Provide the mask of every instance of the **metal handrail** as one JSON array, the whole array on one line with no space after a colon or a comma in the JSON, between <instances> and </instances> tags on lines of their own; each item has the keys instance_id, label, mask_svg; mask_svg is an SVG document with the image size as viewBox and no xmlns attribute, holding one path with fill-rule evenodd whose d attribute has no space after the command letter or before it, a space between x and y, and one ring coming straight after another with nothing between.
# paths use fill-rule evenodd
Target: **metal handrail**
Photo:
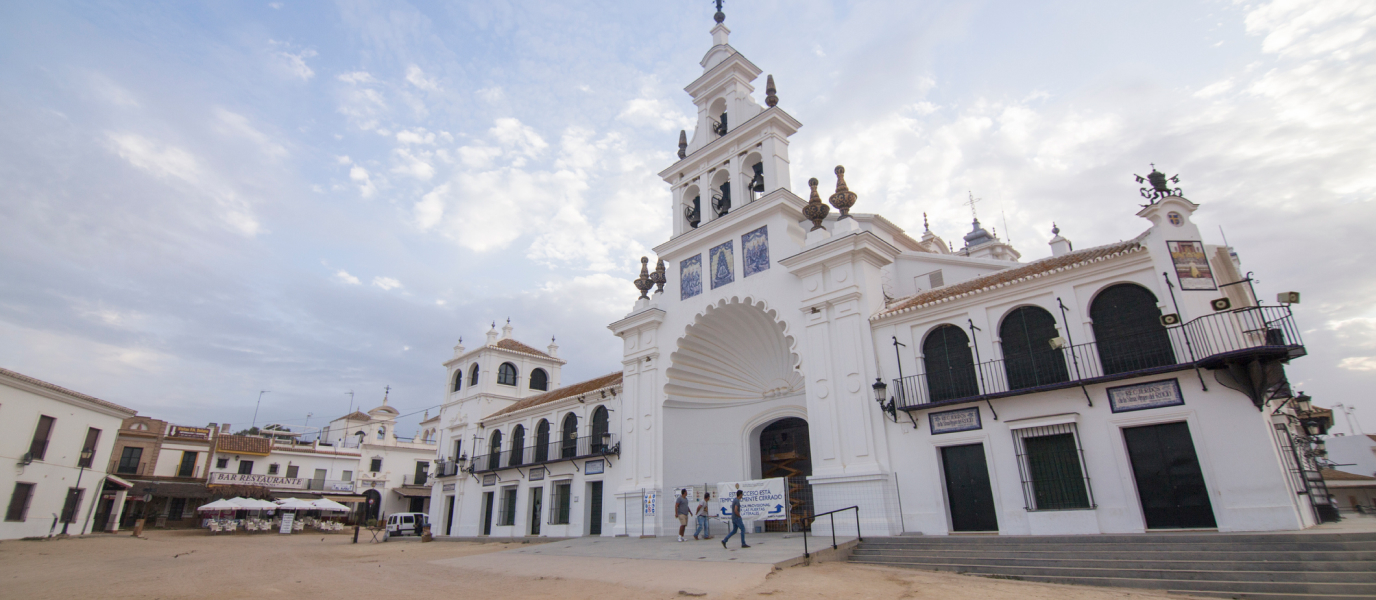
<instances>
[{"instance_id":1,"label":"metal handrail","mask_svg":"<svg viewBox=\"0 0 1376 600\"><path fill-rule=\"evenodd\" d=\"M861 534L858 505L817 514L812 517L813 524L817 518L823 516L831 516L832 546L834 550L838 549L836 538L834 517L836 513L854 509L856 514L857 536L857 541L863 541ZM803 528L803 538L805 553L805 558L810 558L810 554L807 543L807 533L811 526L810 522L808 526Z\"/></svg>"},{"instance_id":2,"label":"metal handrail","mask_svg":"<svg viewBox=\"0 0 1376 600\"><path fill-rule=\"evenodd\" d=\"M956 366L945 372L923 372L893 380L895 408L906 409L1067 387L1108 378L1119 378L1166 369L1196 367L1212 368L1231 355L1262 350L1294 358L1305 354L1299 329L1288 306L1256 306L1205 315L1182 325L1131 336L1117 336L1064 347L1028 357L1023 355L1010 373L1009 357Z\"/></svg>"}]
</instances>

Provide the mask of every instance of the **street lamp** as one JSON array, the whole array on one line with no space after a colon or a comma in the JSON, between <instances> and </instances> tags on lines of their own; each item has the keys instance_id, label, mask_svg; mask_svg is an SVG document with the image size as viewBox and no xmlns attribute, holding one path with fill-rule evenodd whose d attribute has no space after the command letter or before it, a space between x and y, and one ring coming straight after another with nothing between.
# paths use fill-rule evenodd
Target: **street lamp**
<instances>
[{"instance_id":1,"label":"street lamp","mask_svg":"<svg viewBox=\"0 0 1376 600\"><path fill-rule=\"evenodd\" d=\"M1295 401L1296 409L1302 413L1309 413L1312 409L1312 398L1302 392L1294 399Z\"/></svg>"},{"instance_id":2,"label":"street lamp","mask_svg":"<svg viewBox=\"0 0 1376 600\"><path fill-rule=\"evenodd\" d=\"M875 382L872 386L874 393L876 402L880 405L882 411L886 413L897 422L895 401L887 396L887 385L881 379L877 377Z\"/></svg>"},{"instance_id":3,"label":"street lamp","mask_svg":"<svg viewBox=\"0 0 1376 600\"><path fill-rule=\"evenodd\" d=\"M69 492L69 499L73 493L79 494L81 479L88 462L93 457L93 452L91 448L84 448L80 453L79 471L78 478L74 487L75 492ZM75 498L72 502L72 513L69 515L64 515L64 520L61 534L65 536L67 533L70 521L74 519L79 511L79 507Z\"/></svg>"}]
</instances>

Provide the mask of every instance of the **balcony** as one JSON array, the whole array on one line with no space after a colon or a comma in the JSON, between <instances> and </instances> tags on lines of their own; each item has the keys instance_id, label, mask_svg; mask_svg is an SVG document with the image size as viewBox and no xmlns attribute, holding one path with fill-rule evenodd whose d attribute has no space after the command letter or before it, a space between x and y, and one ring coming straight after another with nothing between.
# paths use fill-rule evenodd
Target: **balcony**
<instances>
[{"instance_id":1,"label":"balcony","mask_svg":"<svg viewBox=\"0 0 1376 600\"><path fill-rule=\"evenodd\" d=\"M1289 360L1307 354L1289 306L1261 306L1216 313L1198 318L1182 325L1138 336L1103 339L1008 359L990 360L940 373L923 373L894 380L893 403L898 410L917 410L1003 397L1026 394L1192 368L1217 369L1230 362L1253 359L1270 360Z\"/></svg>"},{"instance_id":2,"label":"balcony","mask_svg":"<svg viewBox=\"0 0 1376 600\"><path fill-rule=\"evenodd\" d=\"M436 471L435 477L448 477L457 475L460 471L458 463L454 461L443 460L437 462L435 467Z\"/></svg>"},{"instance_id":3,"label":"balcony","mask_svg":"<svg viewBox=\"0 0 1376 600\"><path fill-rule=\"evenodd\" d=\"M309 490L350 493L354 493L355 485L353 481L308 479L306 489Z\"/></svg>"},{"instance_id":4,"label":"balcony","mask_svg":"<svg viewBox=\"0 0 1376 600\"><path fill-rule=\"evenodd\" d=\"M403 475L403 485L406 486L414 485L419 486L429 485L430 481L429 475L425 473L413 475Z\"/></svg>"},{"instance_id":5,"label":"balcony","mask_svg":"<svg viewBox=\"0 0 1376 600\"><path fill-rule=\"evenodd\" d=\"M473 473L480 473L512 468L533 466L560 461L603 456L607 454L618 454L619 446L614 436L610 436L610 443L603 443L601 435L551 441L547 444L538 444L518 449L476 456L471 463Z\"/></svg>"}]
</instances>

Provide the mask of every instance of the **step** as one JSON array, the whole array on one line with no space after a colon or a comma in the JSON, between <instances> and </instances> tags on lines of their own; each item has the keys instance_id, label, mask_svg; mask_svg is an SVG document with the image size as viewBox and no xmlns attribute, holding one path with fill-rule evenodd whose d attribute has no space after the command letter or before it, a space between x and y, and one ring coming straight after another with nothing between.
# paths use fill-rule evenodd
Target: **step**
<instances>
[{"instance_id":1,"label":"step","mask_svg":"<svg viewBox=\"0 0 1376 600\"><path fill-rule=\"evenodd\" d=\"M941 547L913 548L880 548L862 545L852 551L856 555L875 553L895 555L998 558L1008 559L1031 558L1053 558L1071 560L1087 558L1125 560L1227 561L1253 562L1280 561L1330 562L1334 561L1357 562L1376 562L1376 551L1290 552L1273 552L1254 550L1200 552L1192 551L1134 550L1090 551L1077 549L1071 550L1038 550L1006 549L988 550L954 549Z\"/></svg>"},{"instance_id":2,"label":"step","mask_svg":"<svg viewBox=\"0 0 1376 600\"><path fill-rule=\"evenodd\" d=\"M1306 596L1318 594L1364 597L1376 596L1376 583L1271 582L1246 580L1209 580L1130 577L1105 575L1095 576L1086 575L1072 576L1052 574L1034 574L1021 569L980 568L976 570L955 565L942 568L938 565L905 565L893 563L877 563L860 560L851 560L856 563L884 566L900 566L928 570L939 570L982 575L988 575L1019 580L1052 583L1164 590L1184 593L1211 592L1230 595L1259 593L1264 594L1285 594Z\"/></svg>"},{"instance_id":3,"label":"step","mask_svg":"<svg viewBox=\"0 0 1376 600\"><path fill-rule=\"evenodd\" d=\"M865 547L922 550L973 550L977 549L991 551L1067 551L1093 553L1108 552L1238 552L1242 551L1261 552L1376 552L1376 543L1353 542L1324 544L1201 544L1077 544L1073 543L1053 544L1048 543L1036 544L1003 543L995 544L971 544L931 542L915 543L872 543L866 539L861 545Z\"/></svg>"},{"instance_id":4,"label":"step","mask_svg":"<svg viewBox=\"0 0 1376 600\"><path fill-rule=\"evenodd\" d=\"M1107 568L1121 570L1193 570L1226 571L1339 572L1359 573L1376 581L1376 561L1351 560L1345 561L1264 560L1254 561L1243 561L1152 559L1059 558L1055 557L1041 558L1020 557L1016 558L1001 558L972 555L890 553L855 550L851 556L858 560L922 564L939 563L953 563L996 566L1035 566Z\"/></svg>"},{"instance_id":5,"label":"step","mask_svg":"<svg viewBox=\"0 0 1376 600\"><path fill-rule=\"evenodd\" d=\"M1173 569L1156 569L1069 565L1029 565L983 564L974 561L920 562L868 557L851 561L872 564L883 564L948 571L995 574L1013 576L1054 576L1078 578L1087 577L1113 577L1128 574L1137 579L1209 581L1241 581L1257 583L1336 583L1371 584L1376 592L1376 577L1371 572L1283 571L1247 571L1179 568Z\"/></svg>"},{"instance_id":6,"label":"step","mask_svg":"<svg viewBox=\"0 0 1376 600\"><path fill-rule=\"evenodd\" d=\"M983 534L976 535L958 534L935 536L909 535L894 537L868 537L865 542L886 543L901 543L921 541L938 541L946 543L1060 543L1068 542L1088 544L1105 543L1194 543L1198 542L1217 543L1239 543L1256 544L1282 542L1288 543L1301 542L1376 542L1376 533L1290 533L1274 534L1256 533L1183 532L1179 533L1061 535L1005 535Z\"/></svg>"}]
</instances>

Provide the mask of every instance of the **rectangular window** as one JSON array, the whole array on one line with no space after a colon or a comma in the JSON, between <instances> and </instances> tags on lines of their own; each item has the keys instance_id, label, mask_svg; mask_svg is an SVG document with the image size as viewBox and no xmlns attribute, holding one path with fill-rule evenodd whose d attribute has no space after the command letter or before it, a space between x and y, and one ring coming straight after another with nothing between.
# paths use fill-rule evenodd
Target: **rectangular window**
<instances>
[{"instance_id":1,"label":"rectangular window","mask_svg":"<svg viewBox=\"0 0 1376 600\"><path fill-rule=\"evenodd\" d=\"M216 463L216 468L221 469L226 469L228 466L229 458L221 457L222 458L217 458Z\"/></svg>"},{"instance_id":2,"label":"rectangular window","mask_svg":"<svg viewBox=\"0 0 1376 600\"><path fill-rule=\"evenodd\" d=\"M94 459L94 455L101 432L101 430L96 428L88 428L87 435L81 448L81 452L90 451L90 456L83 458L79 458L78 465L80 467L90 468Z\"/></svg>"},{"instance_id":3,"label":"rectangular window","mask_svg":"<svg viewBox=\"0 0 1376 600\"><path fill-rule=\"evenodd\" d=\"M554 505L551 511L551 524L569 524L571 500L571 483L561 483L555 485L553 490L554 496Z\"/></svg>"},{"instance_id":4,"label":"rectangular window","mask_svg":"<svg viewBox=\"0 0 1376 600\"><path fill-rule=\"evenodd\" d=\"M75 522L80 505L82 496L84 495L84 489L78 488L69 488L69 490L61 514L61 522L69 524Z\"/></svg>"},{"instance_id":5,"label":"rectangular window","mask_svg":"<svg viewBox=\"0 0 1376 600\"><path fill-rule=\"evenodd\" d=\"M271 463L268 467L267 474L274 475L278 474L279 470L279 464L275 463Z\"/></svg>"},{"instance_id":6,"label":"rectangular window","mask_svg":"<svg viewBox=\"0 0 1376 600\"><path fill-rule=\"evenodd\" d=\"M1018 457L1027 511L1050 510L1087 509L1094 507L1089 479L1085 475L1082 450L1079 445L1076 426L1074 422L1040 427L1013 430L1013 436Z\"/></svg>"},{"instance_id":7,"label":"rectangular window","mask_svg":"<svg viewBox=\"0 0 1376 600\"><path fill-rule=\"evenodd\" d=\"M29 450L29 455L32 460L43 460L46 454L46 451L55 419L48 416L40 416Z\"/></svg>"},{"instance_id":8,"label":"rectangular window","mask_svg":"<svg viewBox=\"0 0 1376 600\"><path fill-rule=\"evenodd\" d=\"M172 498L169 505L168 516L168 520L181 520L185 511L186 499L184 498Z\"/></svg>"},{"instance_id":9,"label":"rectangular window","mask_svg":"<svg viewBox=\"0 0 1376 600\"><path fill-rule=\"evenodd\" d=\"M197 458L199 453L194 451L184 451L181 460L178 471L178 477L194 477Z\"/></svg>"},{"instance_id":10,"label":"rectangular window","mask_svg":"<svg viewBox=\"0 0 1376 600\"><path fill-rule=\"evenodd\" d=\"M254 462L246 460L240 460L238 467L238 474L252 474L252 470Z\"/></svg>"},{"instance_id":11,"label":"rectangular window","mask_svg":"<svg viewBox=\"0 0 1376 600\"><path fill-rule=\"evenodd\" d=\"M33 494L36 485L32 483L16 483L8 506L6 517L5 521L16 521L20 522L25 521L27 513Z\"/></svg>"},{"instance_id":12,"label":"rectangular window","mask_svg":"<svg viewBox=\"0 0 1376 600\"><path fill-rule=\"evenodd\" d=\"M345 482L352 482L353 472L349 470L344 470L346 471L342 471L341 480Z\"/></svg>"},{"instance_id":13,"label":"rectangular window","mask_svg":"<svg viewBox=\"0 0 1376 600\"><path fill-rule=\"evenodd\" d=\"M382 467L382 458L372 458L370 464L370 472L380 472Z\"/></svg>"},{"instance_id":14,"label":"rectangular window","mask_svg":"<svg viewBox=\"0 0 1376 600\"><path fill-rule=\"evenodd\" d=\"M517 493L517 488L514 487L503 490L498 523L499 526L512 526L515 524Z\"/></svg>"},{"instance_id":15,"label":"rectangular window","mask_svg":"<svg viewBox=\"0 0 1376 600\"><path fill-rule=\"evenodd\" d=\"M297 478L299 474L299 466L289 465L286 471L286 477L291 478Z\"/></svg>"},{"instance_id":16,"label":"rectangular window","mask_svg":"<svg viewBox=\"0 0 1376 600\"><path fill-rule=\"evenodd\" d=\"M315 469L314 472L309 489L323 489L325 480L327 476L327 469Z\"/></svg>"},{"instance_id":17,"label":"rectangular window","mask_svg":"<svg viewBox=\"0 0 1376 600\"><path fill-rule=\"evenodd\" d=\"M117 467L117 473L124 474L138 474L141 457L143 449L138 447L124 447L121 452L121 456L120 461Z\"/></svg>"},{"instance_id":18,"label":"rectangular window","mask_svg":"<svg viewBox=\"0 0 1376 600\"><path fill-rule=\"evenodd\" d=\"M423 485L426 483L428 476L429 463L424 461L418 461L416 464L414 476L414 485Z\"/></svg>"},{"instance_id":19,"label":"rectangular window","mask_svg":"<svg viewBox=\"0 0 1376 600\"><path fill-rule=\"evenodd\" d=\"M462 454L461 453L462 440L454 440L453 452L452 459L457 461Z\"/></svg>"}]
</instances>

